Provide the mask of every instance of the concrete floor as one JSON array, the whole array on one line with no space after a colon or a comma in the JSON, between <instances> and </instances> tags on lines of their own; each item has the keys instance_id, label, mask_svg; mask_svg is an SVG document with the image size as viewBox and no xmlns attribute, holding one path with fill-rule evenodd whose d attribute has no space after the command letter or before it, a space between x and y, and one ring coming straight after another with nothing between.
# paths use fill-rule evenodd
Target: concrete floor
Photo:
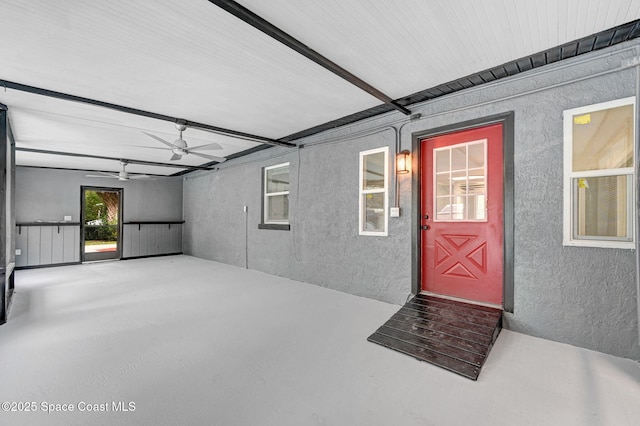
<instances>
[{"instance_id":1,"label":"concrete floor","mask_svg":"<svg viewBox=\"0 0 640 426\"><path fill-rule=\"evenodd\" d=\"M367 337L400 307L315 286L186 256L168 257L17 271L16 292L9 322L0 327L0 402L15 402L11 408L33 411L0 412L0 425L77 425L96 424L141 425L464 425L637 425L640 418L640 368L636 362L503 330L485 365L477 383L366 341ZM65 403L75 411L45 413L44 409L62 410Z\"/></svg>"}]
</instances>

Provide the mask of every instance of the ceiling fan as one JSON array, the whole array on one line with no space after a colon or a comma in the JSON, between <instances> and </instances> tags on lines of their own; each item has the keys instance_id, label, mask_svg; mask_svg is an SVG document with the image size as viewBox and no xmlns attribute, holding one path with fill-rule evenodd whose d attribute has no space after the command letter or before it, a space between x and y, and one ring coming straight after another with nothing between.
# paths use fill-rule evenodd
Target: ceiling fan
<instances>
[{"instance_id":1,"label":"ceiling fan","mask_svg":"<svg viewBox=\"0 0 640 426\"><path fill-rule=\"evenodd\" d=\"M99 172L98 171L99 175L86 175L86 177L97 178L106 178L117 179L120 181L127 181L133 179L154 179L149 176L143 174L129 175L125 168L128 162L124 160L121 160L120 163L122 166L122 170L118 174L105 172Z\"/></svg>"},{"instance_id":2,"label":"ceiling fan","mask_svg":"<svg viewBox=\"0 0 640 426\"><path fill-rule=\"evenodd\" d=\"M179 138L172 143L165 140L155 135L146 132L142 132L146 135L167 146L162 148L145 147L151 149L157 149L170 150L173 154L169 161L179 160L184 156L191 154L220 163L226 161L226 158L209 155L196 151L205 150L219 150L224 148L216 142L192 147L188 147L187 142L182 137L182 133L188 127L184 124L180 123L176 123L176 127L179 131Z\"/></svg>"}]
</instances>

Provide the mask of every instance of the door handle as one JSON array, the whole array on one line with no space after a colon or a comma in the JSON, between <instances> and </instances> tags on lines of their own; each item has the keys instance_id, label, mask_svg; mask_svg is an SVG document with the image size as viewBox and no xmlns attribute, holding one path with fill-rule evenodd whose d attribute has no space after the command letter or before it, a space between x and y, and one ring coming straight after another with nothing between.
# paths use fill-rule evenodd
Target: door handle
<instances>
[{"instance_id":1,"label":"door handle","mask_svg":"<svg viewBox=\"0 0 640 426\"><path fill-rule=\"evenodd\" d=\"M429 230L430 228L430 226L428 225L422 225L421 228L423 230Z\"/></svg>"}]
</instances>

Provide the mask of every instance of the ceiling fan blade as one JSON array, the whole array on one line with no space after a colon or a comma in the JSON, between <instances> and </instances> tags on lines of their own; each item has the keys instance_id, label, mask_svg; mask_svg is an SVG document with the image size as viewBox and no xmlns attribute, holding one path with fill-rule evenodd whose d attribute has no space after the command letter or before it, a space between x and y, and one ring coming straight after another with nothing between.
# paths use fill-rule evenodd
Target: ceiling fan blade
<instances>
[{"instance_id":1,"label":"ceiling fan blade","mask_svg":"<svg viewBox=\"0 0 640 426\"><path fill-rule=\"evenodd\" d=\"M219 144L214 142L209 144L201 145L189 148L189 151L200 150L220 150L224 148Z\"/></svg>"},{"instance_id":2,"label":"ceiling fan blade","mask_svg":"<svg viewBox=\"0 0 640 426\"><path fill-rule=\"evenodd\" d=\"M175 145L157 136L146 132L141 132L148 136L165 145L166 145L171 148L175 148Z\"/></svg>"},{"instance_id":3,"label":"ceiling fan blade","mask_svg":"<svg viewBox=\"0 0 640 426\"><path fill-rule=\"evenodd\" d=\"M146 175L129 175L129 179L145 179L156 180L150 176Z\"/></svg>"},{"instance_id":4,"label":"ceiling fan blade","mask_svg":"<svg viewBox=\"0 0 640 426\"><path fill-rule=\"evenodd\" d=\"M118 178L119 176L117 173L113 172L109 172L97 171L98 175L87 175L87 177L105 177Z\"/></svg>"},{"instance_id":5,"label":"ceiling fan blade","mask_svg":"<svg viewBox=\"0 0 640 426\"><path fill-rule=\"evenodd\" d=\"M115 175L104 173L105 174L95 175L86 175L86 177L95 178L117 178L120 176L116 175Z\"/></svg>"},{"instance_id":6,"label":"ceiling fan blade","mask_svg":"<svg viewBox=\"0 0 640 426\"><path fill-rule=\"evenodd\" d=\"M173 148L163 147L152 147L140 145L129 145L129 146L145 148L146 149L164 150L170 150Z\"/></svg>"},{"instance_id":7,"label":"ceiling fan blade","mask_svg":"<svg viewBox=\"0 0 640 426\"><path fill-rule=\"evenodd\" d=\"M182 156L174 153L170 159L170 161L174 161L178 160L182 158Z\"/></svg>"},{"instance_id":8,"label":"ceiling fan blade","mask_svg":"<svg viewBox=\"0 0 640 426\"><path fill-rule=\"evenodd\" d=\"M209 154L204 154L197 152L191 152L191 150L190 149L189 153L207 159L221 163L227 160L226 159L226 158L208 155Z\"/></svg>"}]
</instances>

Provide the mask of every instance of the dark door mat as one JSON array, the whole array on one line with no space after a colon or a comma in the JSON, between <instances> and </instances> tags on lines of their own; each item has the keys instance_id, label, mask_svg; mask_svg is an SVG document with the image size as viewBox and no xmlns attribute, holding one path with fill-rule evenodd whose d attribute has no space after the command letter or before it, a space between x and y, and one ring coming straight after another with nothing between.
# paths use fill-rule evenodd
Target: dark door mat
<instances>
[{"instance_id":1,"label":"dark door mat","mask_svg":"<svg viewBox=\"0 0 640 426\"><path fill-rule=\"evenodd\" d=\"M501 328L502 310L420 294L409 301L394 315L374 333L367 340L414 357L419 360L431 363L471 379L476 380L493 344L497 338Z\"/></svg>"}]
</instances>

